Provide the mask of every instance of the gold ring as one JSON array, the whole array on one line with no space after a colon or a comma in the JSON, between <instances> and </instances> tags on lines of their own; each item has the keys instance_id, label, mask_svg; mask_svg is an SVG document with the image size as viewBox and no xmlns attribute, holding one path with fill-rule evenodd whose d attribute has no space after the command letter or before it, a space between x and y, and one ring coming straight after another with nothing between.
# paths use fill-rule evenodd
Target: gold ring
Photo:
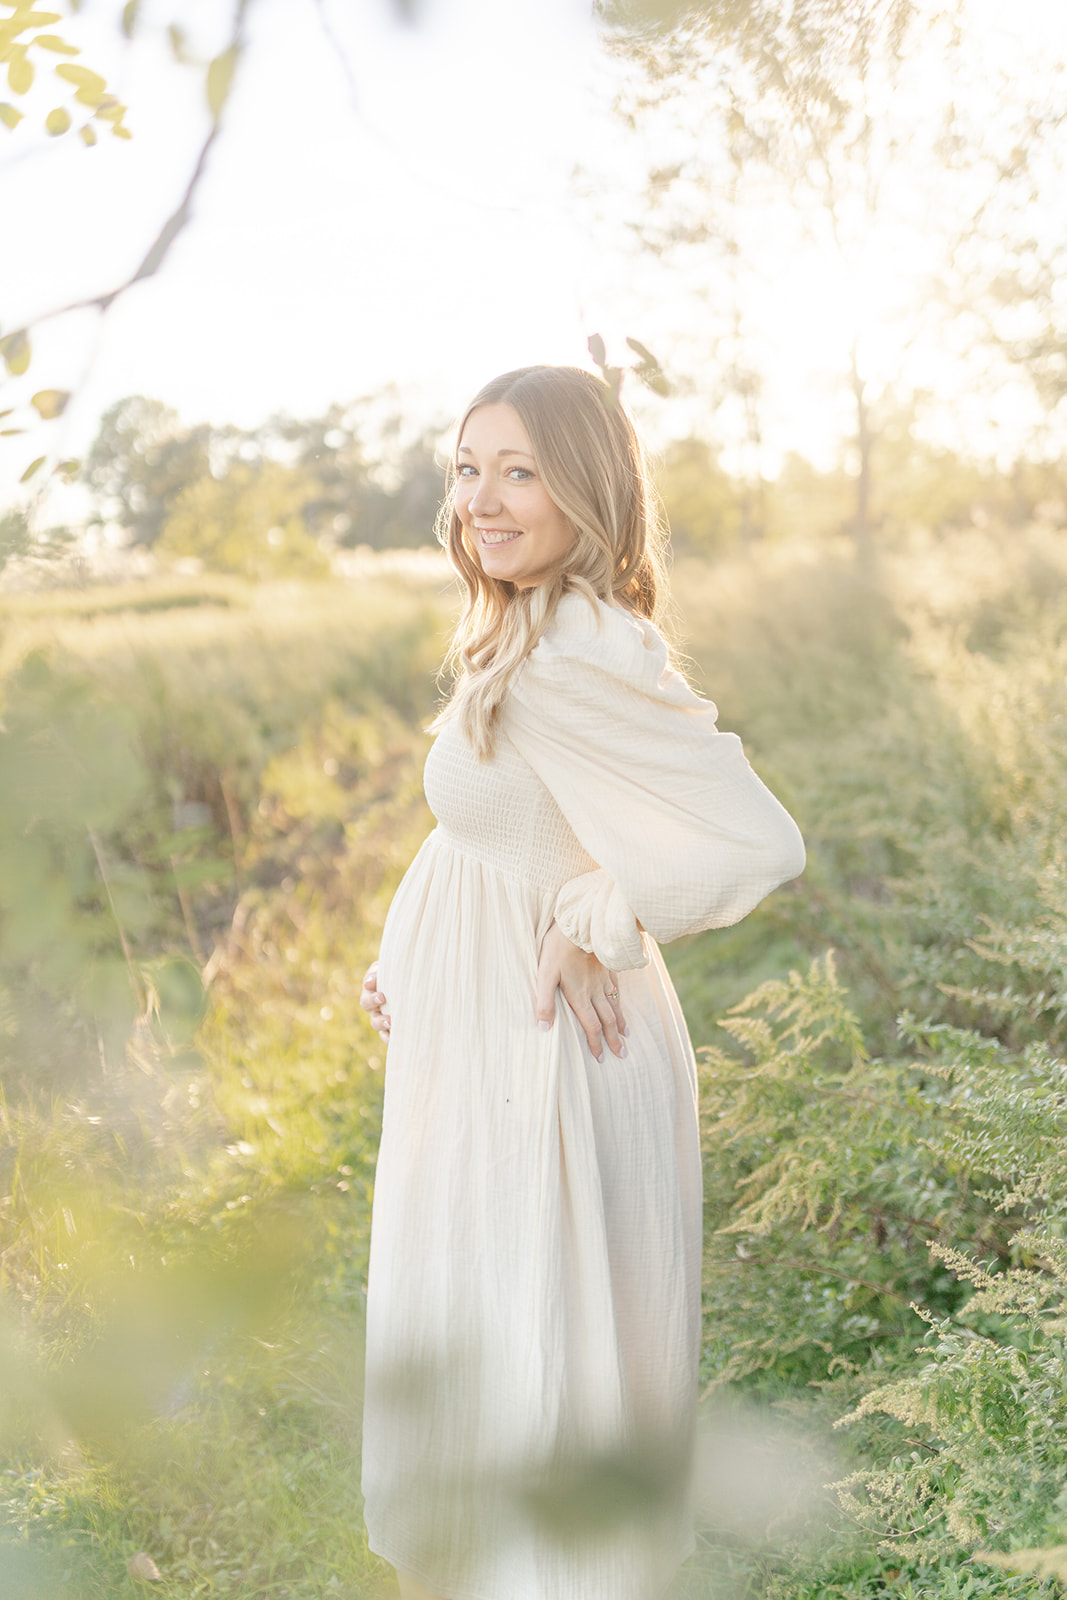
<instances>
[{"instance_id":1,"label":"gold ring","mask_svg":"<svg viewBox=\"0 0 1067 1600\"><path fill-rule=\"evenodd\" d=\"M609 998L614 1001L618 999L619 992L617 988L613 988L609 994Z\"/></svg>"}]
</instances>

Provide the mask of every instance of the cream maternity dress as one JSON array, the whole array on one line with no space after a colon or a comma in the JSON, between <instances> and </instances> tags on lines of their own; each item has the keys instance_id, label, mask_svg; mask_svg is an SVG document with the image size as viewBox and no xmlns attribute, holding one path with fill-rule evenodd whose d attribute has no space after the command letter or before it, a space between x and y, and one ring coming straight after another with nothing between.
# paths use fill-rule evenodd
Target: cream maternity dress
<instances>
[{"instance_id":1,"label":"cream maternity dress","mask_svg":"<svg viewBox=\"0 0 1067 1600\"><path fill-rule=\"evenodd\" d=\"M749 767L737 736L715 730L716 710L669 667L663 639L649 622L570 593L513 686L495 756L480 763L454 725L440 732L426 765L426 794L438 822L396 892L382 939L379 981L392 1015L368 1286L363 1482L370 1548L448 1600L653 1600L691 1547L685 1488L697 1377L701 1275L701 1182L694 1061L686 1026L655 942L736 921L804 864L797 826ZM552 921L618 975L629 1055L594 1060L575 1017L559 994L551 1032L535 1025L535 984L540 944Z\"/></svg>"}]
</instances>

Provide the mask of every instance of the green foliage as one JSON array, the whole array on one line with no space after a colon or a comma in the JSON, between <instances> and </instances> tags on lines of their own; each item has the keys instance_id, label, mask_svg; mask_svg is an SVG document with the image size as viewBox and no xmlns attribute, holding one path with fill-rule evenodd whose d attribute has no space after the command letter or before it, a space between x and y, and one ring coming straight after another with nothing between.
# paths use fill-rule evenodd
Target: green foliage
<instances>
[{"instance_id":1,"label":"green foliage","mask_svg":"<svg viewBox=\"0 0 1067 1600\"><path fill-rule=\"evenodd\" d=\"M32 540L27 520L24 514L18 511L10 511L0 518L0 571L12 560L25 555L31 548Z\"/></svg>"},{"instance_id":2,"label":"green foliage","mask_svg":"<svg viewBox=\"0 0 1067 1600\"><path fill-rule=\"evenodd\" d=\"M641 0L598 0L597 11L620 35L627 49L636 52L653 41L677 56L705 36L720 51L734 52L762 88L786 95L799 108L840 117L846 112L842 93L855 74L863 71L880 48L898 52L904 35L918 13L913 0L888 0L887 4L871 7L862 0L836 0L830 4L810 4L797 8L784 0Z\"/></svg>"},{"instance_id":3,"label":"green foliage","mask_svg":"<svg viewBox=\"0 0 1067 1600\"><path fill-rule=\"evenodd\" d=\"M3 852L0 987L7 1024L6 1074L46 1092L93 1074L137 1017L166 1049L182 1049L198 1004L189 986L187 956L204 965L203 945L232 912L236 846L261 773L277 749L296 739L312 710L334 694L361 698L383 672L385 694L407 717L429 712L440 622L431 601L415 592L380 612L377 624L353 630L350 596L312 589L297 596L234 588L224 592L232 606L204 605L195 623L166 605L182 596L161 588L155 612L144 609L148 596L134 592L137 614L102 608L88 595L79 601L87 616L10 605L6 643L15 667L6 675L0 766L0 848ZM411 700L413 662L425 685ZM212 715L205 718L203 695L213 698Z\"/></svg>"},{"instance_id":4,"label":"green foliage","mask_svg":"<svg viewBox=\"0 0 1067 1600\"><path fill-rule=\"evenodd\" d=\"M212 587L16 598L5 603L3 811L2 1050L6 1094L0 1101L0 1452L0 1552L6 1592L84 1600L138 1593L149 1562L182 1591L248 1597L282 1587L295 1596L377 1593L380 1564L365 1551L358 1520L358 1325L380 1104L378 1043L358 1008L359 989L394 882L427 826L419 776L445 615L433 588L366 586L362 629L352 629L352 597L321 586L254 591L233 581ZM96 951L110 959L126 987L114 1012L79 982ZM31 1017L33 994L50 983L50 1004Z\"/></svg>"},{"instance_id":5,"label":"green foliage","mask_svg":"<svg viewBox=\"0 0 1067 1600\"><path fill-rule=\"evenodd\" d=\"M827 555L747 557L721 564L702 591L697 567L684 567L687 637L711 688L773 785L797 813L811 848L806 878L735 930L705 936L670 956L686 1007L700 1016L705 987L734 1009L723 1020L730 1042L703 1053L708 1241L705 1281L707 1381L740 1383L818 1429L842 1418L841 1522L813 1546L779 1545L747 1564L760 1593L857 1598L888 1587L912 1595L1045 1593L1064 1535L1063 1230L1067 1200L1064 1109L1067 921L1062 848L1067 767L1061 712L1067 629L1062 541L1034 528L1007 544L972 530L932 544L923 538L867 575ZM740 1000L742 962L754 963L760 934L798 969ZM827 942L837 946L836 961L805 959Z\"/></svg>"},{"instance_id":6,"label":"green foliage","mask_svg":"<svg viewBox=\"0 0 1067 1600\"><path fill-rule=\"evenodd\" d=\"M2 10L9 15L0 17L0 63L6 63L7 87L12 94L23 98L34 86L38 64L44 65L52 55L70 57L80 54L79 48L48 29L62 20L61 13L34 9L33 0L3 0ZM51 63L53 74L74 89L74 105L89 108L91 115L109 126L113 135L123 138L131 137L124 120L126 109L109 90L105 77L82 65L63 60ZM55 137L67 132L73 124L71 112L65 105L50 110L45 120L46 131ZM0 119L13 131L25 114L12 105L4 104L0 106ZM91 121L80 115L78 119L83 136L86 130L92 131Z\"/></svg>"},{"instance_id":7,"label":"green foliage","mask_svg":"<svg viewBox=\"0 0 1067 1600\"><path fill-rule=\"evenodd\" d=\"M147 781L134 747L128 715L118 706L103 704L81 684L58 681L42 656L30 656L7 686L0 773L0 994L10 1038L30 1049L42 1088L78 1054L73 1043L90 1029L125 1033L145 1007L144 987L134 959L135 941L154 932L154 910L144 869L113 854L114 839L132 824L144 802ZM19 1073L31 1065L18 1054L14 1059Z\"/></svg>"},{"instance_id":8,"label":"green foliage","mask_svg":"<svg viewBox=\"0 0 1067 1600\"><path fill-rule=\"evenodd\" d=\"M800 455L788 454L776 478L753 485L724 471L715 449L704 439L691 438L668 443L657 466L657 484L666 510L676 555L721 557L735 553L739 545L763 538L776 543L795 544L799 534L830 551L849 535L855 510L856 476L841 466L821 471ZM929 446L915 433L911 419L899 416L887 424L872 448L874 479L868 516L873 536L882 551L899 552L920 529L948 535L978 527L1021 528L1039 518L1060 529L1067 520L1067 480L1057 465L1019 462L1010 475L995 471L991 464L966 459L947 449Z\"/></svg>"},{"instance_id":9,"label":"green foliage","mask_svg":"<svg viewBox=\"0 0 1067 1600\"><path fill-rule=\"evenodd\" d=\"M678 554L720 555L731 551L738 543L742 524L741 489L720 466L714 450L703 440L691 438L672 442L657 464L656 481L670 527L672 547Z\"/></svg>"},{"instance_id":10,"label":"green foliage","mask_svg":"<svg viewBox=\"0 0 1067 1600\"><path fill-rule=\"evenodd\" d=\"M930 1159L928 1144L936 1124L932 1102L921 1081L897 1066L870 1061L829 957L801 976L765 984L723 1020L744 1054L707 1050L703 1095L709 1176L708 1219L717 1229L708 1265L709 1373L717 1383L761 1372L789 1382L825 1381L843 1361L863 1361L871 1349L898 1343L920 1331L910 1304L917 1298L946 1308L958 1300L944 1266L926 1263L925 1240L932 1235L954 1236L962 1203L949 1165ZM997 1229L980 1204L977 1210L994 1243Z\"/></svg>"},{"instance_id":11,"label":"green foliage","mask_svg":"<svg viewBox=\"0 0 1067 1600\"><path fill-rule=\"evenodd\" d=\"M121 526L133 544L151 545L159 537L171 503L182 490L209 473L210 430L204 427L183 429L176 414L159 402L132 395L115 403L105 412L84 467L84 478L98 505L102 519Z\"/></svg>"},{"instance_id":12,"label":"green foliage","mask_svg":"<svg viewBox=\"0 0 1067 1600\"><path fill-rule=\"evenodd\" d=\"M323 567L321 546L417 547L430 542L445 479L430 434L405 439L392 397L386 393L345 407L334 405L321 417L305 420L277 416L253 431L183 425L175 413L157 401L129 396L106 411L82 474L96 501L98 522L118 524L132 543L159 547L165 554L199 558L214 570L252 575L312 574ZM266 538L272 528L282 529L281 543L269 544Z\"/></svg>"},{"instance_id":13,"label":"green foliage","mask_svg":"<svg viewBox=\"0 0 1067 1600\"><path fill-rule=\"evenodd\" d=\"M328 569L325 554L306 531L300 513L311 491L301 472L271 462L255 467L237 460L221 478L206 476L182 491L168 514L156 549L164 558L196 557L213 571L236 573L255 578L322 575Z\"/></svg>"},{"instance_id":14,"label":"green foliage","mask_svg":"<svg viewBox=\"0 0 1067 1600\"><path fill-rule=\"evenodd\" d=\"M427 822L417 779L445 616L438 595L369 582L358 598L332 585L253 586L221 578L5 601L5 738L22 741L3 790L14 886L33 873L33 916L18 895L3 975L43 994L74 928L133 992L106 883L85 824L92 820L141 995L128 1048L121 1017L55 980L44 1026L14 1007L0 1161L5 1227L0 1256L9 1355L22 1398L0 1420L10 1461L2 1518L24 1561L49 1562L69 1539L76 1598L135 1591L125 1564L139 1550L191 1593L374 1592L379 1572L353 1535L355 1405L349 1320L359 1312L377 1123L379 1046L358 1013L358 987L394 884ZM910 546L863 573L823 542L741 551L712 568L685 562L676 585L697 670L809 838L809 872L735 928L701 936L667 952L701 1052L707 1231L704 1378L715 1393L744 1394L760 1418L755 1479L781 1456L815 1493L796 1515L762 1510L748 1488L711 1494L698 1553L678 1583L678 1597L819 1600L1047 1595L1067 1534L1064 1518L1067 922L1062 847L1067 791L1061 691L1067 664L1066 557L1057 536L1035 527L1002 545L974 529ZM109 1389L122 1366L139 1369L109 1427L70 1395ZM741 1484L752 1448L719 1417L727 1480ZM218 1287L232 1273L252 1320ZM79 1456L45 1447L44 1436L78 1441ZM45 938L32 917L48 910L59 933Z\"/></svg>"}]
</instances>

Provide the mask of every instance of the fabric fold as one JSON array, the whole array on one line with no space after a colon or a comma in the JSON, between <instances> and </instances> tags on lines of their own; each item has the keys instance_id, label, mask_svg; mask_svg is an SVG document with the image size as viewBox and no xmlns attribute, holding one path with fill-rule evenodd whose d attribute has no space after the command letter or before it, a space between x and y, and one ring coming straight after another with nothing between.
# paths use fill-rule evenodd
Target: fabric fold
<instances>
[{"instance_id":1,"label":"fabric fold","mask_svg":"<svg viewBox=\"0 0 1067 1600\"><path fill-rule=\"evenodd\" d=\"M560 893L561 927L608 966L636 964L637 923L659 942L738 922L777 886L801 874L805 851L796 823L751 769L737 735L718 731L716 706L698 695L670 664L666 643L651 622L573 592L563 597L553 622L522 668L508 699L503 727L509 740L546 787L585 851L612 884L573 882Z\"/></svg>"},{"instance_id":2,"label":"fabric fold","mask_svg":"<svg viewBox=\"0 0 1067 1600\"><path fill-rule=\"evenodd\" d=\"M618 885L603 868L572 878L560 888L555 905L555 921L567 938L584 950L594 954L604 967L616 972L641 968L649 963L634 913L624 898Z\"/></svg>"}]
</instances>

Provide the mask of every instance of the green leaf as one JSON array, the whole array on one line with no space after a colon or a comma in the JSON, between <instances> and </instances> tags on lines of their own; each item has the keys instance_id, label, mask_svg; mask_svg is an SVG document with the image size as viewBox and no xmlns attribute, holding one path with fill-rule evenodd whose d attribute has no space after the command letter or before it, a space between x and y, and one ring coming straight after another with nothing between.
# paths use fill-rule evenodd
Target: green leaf
<instances>
[{"instance_id":1,"label":"green leaf","mask_svg":"<svg viewBox=\"0 0 1067 1600\"><path fill-rule=\"evenodd\" d=\"M214 118L218 119L229 95L238 56L237 46L232 46L212 60L208 68L206 78L206 88L209 107Z\"/></svg>"},{"instance_id":2,"label":"green leaf","mask_svg":"<svg viewBox=\"0 0 1067 1600\"><path fill-rule=\"evenodd\" d=\"M61 13L38 12L28 9L16 9L15 13L3 24L2 34L8 37L13 37L24 30L49 26L62 20Z\"/></svg>"},{"instance_id":3,"label":"green leaf","mask_svg":"<svg viewBox=\"0 0 1067 1600\"><path fill-rule=\"evenodd\" d=\"M603 369L606 363L606 347L603 339L598 333L589 337L587 341L587 347L595 364Z\"/></svg>"},{"instance_id":4,"label":"green leaf","mask_svg":"<svg viewBox=\"0 0 1067 1600\"><path fill-rule=\"evenodd\" d=\"M60 54L71 56L80 54L79 48L72 45L57 35L51 34L39 34L31 42L35 45Z\"/></svg>"},{"instance_id":5,"label":"green leaf","mask_svg":"<svg viewBox=\"0 0 1067 1600\"><path fill-rule=\"evenodd\" d=\"M643 362L651 367L660 368L660 363L643 344L628 336L625 341L629 347Z\"/></svg>"},{"instance_id":6,"label":"green leaf","mask_svg":"<svg viewBox=\"0 0 1067 1600\"><path fill-rule=\"evenodd\" d=\"M24 46L17 46L13 48L8 68L8 83L11 91L17 94L25 94L32 86L35 75L34 65L27 57Z\"/></svg>"},{"instance_id":7,"label":"green leaf","mask_svg":"<svg viewBox=\"0 0 1067 1600\"><path fill-rule=\"evenodd\" d=\"M19 330L12 334L0 339L0 355L6 364L8 372L13 376L19 376L25 373L29 367L31 356L31 346L26 330Z\"/></svg>"},{"instance_id":8,"label":"green leaf","mask_svg":"<svg viewBox=\"0 0 1067 1600\"><path fill-rule=\"evenodd\" d=\"M23 113L8 103L0 103L0 119L9 129L14 129L23 118Z\"/></svg>"},{"instance_id":9,"label":"green leaf","mask_svg":"<svg viewBox=\"0 0 1067 1600\"><path fill-rule=\"evenodd\" d=\"M121 15L121 26L124 36L129 39L133 36L136 24L139 7L139 0L127 0Z\"/></svg>"},{"instance_id":10,"label":"green leaf","mask_svg":"<svg viewBox=\"0 0 1067 1600\"><path fill-rule=\"evenodd\" d=\"M84 143L88 146L96 145L97 139L97 135L91 124L84 124L80 130L80 135Z\"/></svg>"},{"instance_id":11,"label":"green leaf","mask_svg":"<svg viewBox=\"0 0 1067 1600\"><path fill-rule=\"evenodd\" d=\"M52 470L52 476L58 475L63 477L66 482L73 482L81 470L81 461L76 458L70 458L57 463Z\"/></svg>"},{"instance_id":12,"label":"green leaf","mask_svg":"<svg viewBox=\"0 0 1067 1600\"><path fill-rule=\"evenodd\" d=\"M31 462L22 474L19 480L21 484L29 481L40 469L44 464L47 458L42 455Z\"/></svg>"},{"instance_id":13,"label":"green leaf","mask_svg":"<svg viewBox=\"0 0 1067 1600\"><path fill-rule=\"evenodd\" d=\"M177 23L168 24L167 33L172 53L176 61L182 64L188 64L189 58L186 46L186 33Z\"/></svg>"},{"instance_id":14,"label":"green leaf","mask_svg":"<svg viewBox=\"0 0 1067 1600\"><path fill-rule=\"evenodd\" d=\"M112 132L114 136L125 140L130 140L133 136L130 130L120 123L116 123L112 128Z\"/></svg>"},{"instance_id":15,"label":"green leaf","mask_svg":"<svg viewBox=\"0 0 1067 1600\"><path fill-rule=\"evenodd\" d=\"M94 108L113 98L108 92L106 81L101 75L86 68L67 63L55 67L56 74L76 85L76 98L78 102Z\"/></svg>"},{"instance_id":16,"label":"green leaf","mask_svg":"<svg viewBox=\"0 0 1067 1600\"><path fill-rule=\"evenodd\" d=\"M17 427L0 429L0 437L7 437L21 435L27 431L23 428Z\"/></svg>"},{"instance_id":17,"label":"green leaf","mask_svg":"<svg viewBox=\"0 0 1067 1600\"><path fill-rule=\"evenodd\" d=\"M58 389L47 389L38 392L31 397L31 403L43 420L51 420L62 415L70 399L70 392Z\"/></svg>"},{"instance_id":18,"label":"green leaf","mask_svg":"<svg viewBox=\"0 0 1067 1600\"><path fill-rule=\"evenodd\" d=\"M658 366L650 366L643 364L634 369L637 377L648 389L662 397L668 396L671 391L669 380Z\"/></svg>"},{"instance_id":19,"label":"green leaf","mask_svg":"<svg viewBox=\"0 0 1067 1600\"><path fill-rule=\"evenodd\" d=\"M642 383L653 392L665 398L670 392L670 385L658 361L651 351L638 340L627 336L626 342L629 347L639 358L639 364L633 369L635 374Z\"/></svg>"},{"instance_id":20,"label":"green leaf","mask_svg":"<svg viewBox=\"0 0 1067 1600\"><path fill-rule=\"evenodd\" d=\"M55 66L56 75L74 84L80 89L85 89L104 96L107 88L106 79L99 74L83 66L65 62Z\"/></svg>"},{"instance_id":21,"label":"green leaf","mask_svg":"<svg viewBox=\"0 0 1067 1600\"><path fill-rule=\"evenodd\" d=\"M45 121L45 127L48 134L54 137L64 134L71 128L71 118L69 112L64 107L57 107L50 112Z\"/></svg>"}]
</instances>

